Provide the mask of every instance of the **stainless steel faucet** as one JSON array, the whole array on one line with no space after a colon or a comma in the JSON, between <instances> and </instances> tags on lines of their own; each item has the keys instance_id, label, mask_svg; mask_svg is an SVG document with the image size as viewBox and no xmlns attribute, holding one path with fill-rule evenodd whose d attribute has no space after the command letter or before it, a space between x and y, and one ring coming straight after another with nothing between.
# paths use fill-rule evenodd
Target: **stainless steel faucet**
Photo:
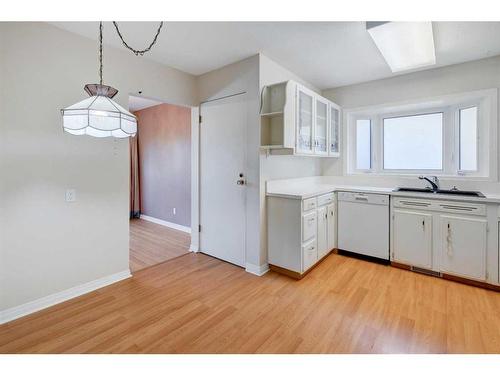
<instances>
[{"instance_id":1,"label":"stainless steel faucet","mask_svg":"<svg viewBox=\"0 0 500 375\"><path fill-rule=\"evenodd\" d=\"M421 180L425 180L429 182L431 184L433 192L439 190L439 180L437 176L428 176L430 177L422 176L417 177Z\"/></svg>"}]
</instances>

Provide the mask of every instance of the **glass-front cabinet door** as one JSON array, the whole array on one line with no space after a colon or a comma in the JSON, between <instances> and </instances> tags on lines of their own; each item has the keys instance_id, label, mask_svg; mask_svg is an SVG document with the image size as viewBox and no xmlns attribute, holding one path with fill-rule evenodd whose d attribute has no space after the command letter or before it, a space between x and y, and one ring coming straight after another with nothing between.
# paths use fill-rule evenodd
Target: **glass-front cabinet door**
<instances>
[{"instance_id":1,"label":"glass-front cabinet door","mask_svg":"<svg viewBox=\"0 0 500 375\"><path fill-rule=\"evenodd\" d=\"M313 146L313 95L299 87L297 90L297 130L296 153L304 153L308 154L312 153L314 149Z\"/></svg>"},{"instance_id":2,"label":"glass-front cabinet door","mask_svg":"<svg viewBox=\"0 0 500 375\"><path fill-rule=\"evenodd\" d=\"M330 103L329 108L330 108L329 121L329 143L328 154L331 156L340 156L340 150L339 146L340 140L340 107L339 107L332 103Z\"/></svg>"},{"instance_id":3,"label":"glass-front cabinet door","mask_svg":"<svg viewBox=\"0 0 500 375\"><path fill-rule=\"evenodd\" d=\"M328 102L317 98L315 100L316 105L315 118L314 141L314 146L315 154L324 155L328 154L328 114Z\"/></svg>"}]
</instances>

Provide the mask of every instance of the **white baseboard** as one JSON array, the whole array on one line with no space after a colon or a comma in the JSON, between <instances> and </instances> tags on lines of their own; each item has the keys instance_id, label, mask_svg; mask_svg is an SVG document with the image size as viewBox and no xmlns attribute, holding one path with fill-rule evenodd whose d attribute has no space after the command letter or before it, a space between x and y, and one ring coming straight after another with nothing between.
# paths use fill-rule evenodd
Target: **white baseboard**
<instances>
[{"instance_id":1,"label":"white baseboard","mask_svg":"<svg viewBox=\"0 0 500 375\"><path fill-rule=\"evenodd\" d=\"M0 311L0 324L8 322L49 307L82 295L112 284L130 277L132 276L129 269L127 270L97 279L75 287L61 291L15 307Z\"/></svg>"},{"instance_id":2,"label":"white baseboard","mask_svg":"<svg viewBox=\"0 0 500 375\"><path fill-rule=\"evenodd\" d=\"M246 272L259 276L261 276L268 272L269 270L269 266L267 263L263 265L259 266L250 263L246 263L245 268Z\"/></svg>"},{"instance_id":3,"label":"white baseboard","mask_svg":"<svg viewBox=\"0 0 500 375\"><path fill-rule=\"evenodd\" d=\"M191 233L191 229L192 228L181 225L163 220L159 219L149 216L141 214L140 217L141 219L155 223L161 225L174 229L182 231L187 233Z\"/></svg>"}]
</instances>

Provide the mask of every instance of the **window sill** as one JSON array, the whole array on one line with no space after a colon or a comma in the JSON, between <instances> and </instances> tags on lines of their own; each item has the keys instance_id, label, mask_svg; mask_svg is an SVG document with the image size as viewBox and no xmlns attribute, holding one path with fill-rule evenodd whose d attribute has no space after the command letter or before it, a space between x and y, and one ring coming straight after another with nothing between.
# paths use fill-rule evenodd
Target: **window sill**
<instances>
[{"instance_id":1,"label":"window sill","mask_svg":"<svg viewBox=\"0 0 500 375\"><path fill-rule=\"evenodd\" d=\"M348 177L357 176L364 176L376 178L388 177L397 178L416 178L423 175L427 176L431 175L436 176L440 179L447 180L460 180L467 181L490 182L498 182L498 179L492 177L472 175L458 175L440 174L430 171L426 172L416 173L388 173L366 172L348 172L343 175Z\"/></svg>"}]
</instances>

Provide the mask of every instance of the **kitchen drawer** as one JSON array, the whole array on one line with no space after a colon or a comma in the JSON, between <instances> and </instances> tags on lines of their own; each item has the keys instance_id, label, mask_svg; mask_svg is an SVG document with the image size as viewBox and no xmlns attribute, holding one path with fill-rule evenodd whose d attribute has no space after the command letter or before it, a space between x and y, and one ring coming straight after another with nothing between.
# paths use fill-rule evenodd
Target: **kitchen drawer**
<instances>
[{"instance_id":1,"label":"kitchen drawer","mask_svg":"<svg viewBox=\"0 0 500 375\"><path fill-rule=\"evenodd\" d=\"M330 204L334 202L334 195L333 193L329 193L329 194L322 195L317 198L317 202L318 206L321 206Z\"/></svg>"},{"instance_id":2,"label":"kitchen drawer","mask_svg":"<svg viewBox=\"0 0 500 375\"><path fill-rule=\"evenodd\" d=\"M304 272L316 263L318 259L318 255L316 242L317 241L313 240L302 246L303 260L303 272Z\"/></svg>"},{"instance_id":3,"label":"kitchen drawer","mask_svg":"<svg viewBox=\"0 0 500 375\"><path fill-rule=\"evenodd\" d=\"M475 215L484 216L486 215L486 205L482 204L478 204L462 202L450 201L438 201L438 210L440 211Z\"/></svg>"},{"instance_id":4,"label":"kitchen drawer","mask_svg":"<svg viewBox=\"0 0 500 375\"><path fill-rule=\"evenodd\" d=\"M317 225L317 215L316 211L303 215L302 220L302 242L305 242L316 237Z\"/></svg>"},{"instance_id":5,"label":"kitchen drawer","mask_svg":"<svg viewBox=\"0 0 500 375\"><path fill-rule=\"evenodd\" d=\"M394 200L394 207L401 208L412 208L422 210L443 212L467 214L482 216L486 216L486 205L467 202L443 200L426 200L415 198L408 198L396 197Z\"/></svg>"},{"instance_id":6,"label":"kitchen drawer","mask_svg":"<svg viewBox=\"0 0 500 375\"><path fill-rule=\"evenodd\" d=\"M314 198L311 198L303 200L303 210L304 212L307 211L314 209L317 207L316 197L312 197Z\"/></svg>"},{"instance_id":7,"label":"kitchen drawer","mask_svg":"<svg viewBox=\"0 0 500 375\"><path fill-rule=\"evenodd\" d=\"M394 207L402 208L406 208L423 209L432 210L433 206L432 201L428 201L416 198L406 198L396 197L392 199L394 203L393 202Z\"/></svg>"}]
</instances>

